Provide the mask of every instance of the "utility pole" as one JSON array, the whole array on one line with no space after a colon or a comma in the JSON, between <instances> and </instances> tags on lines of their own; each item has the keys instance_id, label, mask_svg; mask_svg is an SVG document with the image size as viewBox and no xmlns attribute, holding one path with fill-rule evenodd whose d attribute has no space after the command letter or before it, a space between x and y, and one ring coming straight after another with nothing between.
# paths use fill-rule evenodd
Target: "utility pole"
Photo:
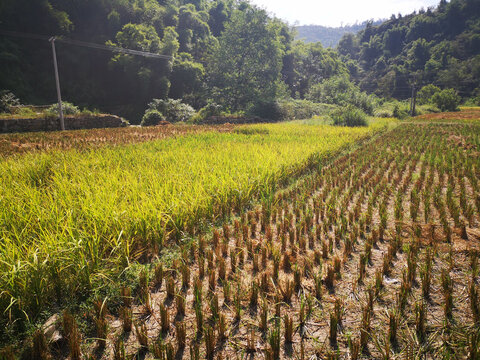
<instances>
[{"instance_id":1,"label":"utility pole","mask_svg":"<svg viewBox=\"0 0 480 360\"><path fill-rule=\"evenodd\" d=\"M60 82L59 80L58 67L56 55L55 42L56 38L52 36L49 40L52 46L53 60L54 64L55 76L57 93L58 103L58 108L60 120L61 130L65 130L64 116L63 112L63 108L61 96Z\"/></svg>"},{"instance_id":2,"label":"utility pole","mask_svg":"<svg viewBox=\"0 0 480 360\"><path fill-rule=\"evenodd\" d=\"M412 87L411 104L411 115L412 117L415 116L416 100L416 91L415 84L413 84Z\"/></svg>"}]
</instances>

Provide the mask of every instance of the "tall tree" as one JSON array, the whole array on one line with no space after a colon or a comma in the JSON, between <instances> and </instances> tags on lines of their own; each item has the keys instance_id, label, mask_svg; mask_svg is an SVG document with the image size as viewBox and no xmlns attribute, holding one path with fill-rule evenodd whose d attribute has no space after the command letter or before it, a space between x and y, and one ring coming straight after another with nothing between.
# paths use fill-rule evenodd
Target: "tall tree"
<instances>
[{"instance_id":1,"label":"tall tree","mask_svg":"<svg viewBox=\"0 0 480 360\"><path fill-rule=\"evenodd\" d=\"M270 20L266 12L249 6L242 11L238 10L234 11L230 22L226 24L225 29L219 39L219 43L210 59L208 76L212 90L212 94L216 101L225 105L234 110L246 109L259 101L271 101L275 99L280 87L282 60L285 50L281 40L279 26L274 22Z\"/></svg>"}]
</instances>

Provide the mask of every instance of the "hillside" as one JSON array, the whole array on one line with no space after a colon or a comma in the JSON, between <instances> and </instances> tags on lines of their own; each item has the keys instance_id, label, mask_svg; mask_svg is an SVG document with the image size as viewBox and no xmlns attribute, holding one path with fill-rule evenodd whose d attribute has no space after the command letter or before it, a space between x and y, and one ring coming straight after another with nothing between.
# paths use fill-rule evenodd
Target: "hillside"
<instances>
[{"instance_id":1,"label":"hillside","mask_svg":"<svg viewBox=\"0 0 480 360\"><path fill-rule=\"evenodd\" d=\"M411 95L411 83L416 83L418 87L427 84L434 84L443 88L454 88L464 97L478 94L480 79L480 0L453 0L449 2L442 0L437 8L427 10L401 17L392 16L389 20L377 26L369 24L355 36L345 35L339 43L338 50L344 57L345 62L354 58L360 69L355 76L362 88L385 97L405 98Z\"/></svg>"},{"instance_id":2,"label":"hillside","mask_svg":"<svg viewBox=\"0 0 480 360\"><path fill-rule=\"evenodd\" d=\"M338 43L344 34L351 33L355 34L364 29L367 25L367 21L358 24L350 25L339 27L328 27L320 25L304 25L296 27L297 33L296 38L304 41L308 43L316 42L320 42L325 47L336 47ZM374 22L375 25L380 24L383 20L381 20Z\"/></svg>"},{"instance_id":3,"label":"hillside","mask_svg":"<svg viewBox=\"0 0 480 360\"><path fill-rule=\"evenodd\" d=\"M294 34L287 24L271 17L264 11L244 1L218 0L138 0L126 1L120 0L77 2L72 3L59 0L8 0L0 2L0 90L10 90L25 104L50 104L56 101L51 47L47 40L55 34L68 42L57 42L57 54L63 98L78 105L125 117L133 123L139 123L149 103L154 99L179 99L198 110L209 104L216 103L225 112L247 111L262 116L270 110L264 104L271 104L287 91L293 95L306 93L312 83L347 71L335 52L310 44L305 46L294 44ZM147 58L76 46L71 40L118 47L157 54L171 59Z\"/></svg>"}]
</instances>

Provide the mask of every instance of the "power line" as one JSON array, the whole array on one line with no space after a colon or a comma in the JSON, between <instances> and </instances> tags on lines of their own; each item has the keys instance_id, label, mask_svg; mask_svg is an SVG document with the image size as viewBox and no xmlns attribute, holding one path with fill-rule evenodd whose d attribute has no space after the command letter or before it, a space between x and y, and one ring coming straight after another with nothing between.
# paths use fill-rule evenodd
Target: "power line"
<instances>
[{"instance_id":1,"label":"power line","mask_svg":"<svg viewBox=\"0 0 480 360\"><path fill-rule=\"evenodd\" d=\"M105 45L93 43L70 39L62 37L55 36L51 37L42 35L26 33L11 31L0 30L0 35L32 39L49 41L53 38L57 42L78 46L108 51L146 57L153 58L165 59L170 60L174 60L174 57L166 55L153 53L149 52L130 49L123 48L114 46Z\"/></svg>"},{"instance_id":2,"label":"power line","mask_svg":"<svg viewBox=\"0 0 480 360\"><path fill-rule=\"evenodd\" d=\"M42 35L0 30L0 35L47 41L51 43L53 58L55 77L58 101L58 108L61 130L65 130L64 118L61 94L60 81L59 77L55 44L56 41L72 45L103 50L120 53L145 57L171 60L175 59L172 56L164 55L124 48L81 41L64 38L55 36L49 37Z\"/></svg>"}]
</instances>

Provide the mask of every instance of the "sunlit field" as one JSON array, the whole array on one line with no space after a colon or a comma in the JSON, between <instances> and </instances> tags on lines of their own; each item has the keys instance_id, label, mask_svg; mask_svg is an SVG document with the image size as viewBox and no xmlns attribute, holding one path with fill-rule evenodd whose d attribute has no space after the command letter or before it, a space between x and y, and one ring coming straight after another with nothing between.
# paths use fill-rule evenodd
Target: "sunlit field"
<instances>
[{"instance_id":1,"label":"sunlit field","mask_svg":"<svg viewBox=\"0 0 480 360\"><path fill-rule=\"evenodd\" d=\"M381 130L389 121L382 120L373 123L370 127L353 129L319 125L309 126L294 123L246 126L225 133L209 132L123 146L107 146L90 150L86 147L64 151L55 150L7 158L0 163L0 177L2 184L0 191L0 235L2 239L0 251L0 279L2 316L10 319L34 317L55 301L60 302L67 298L84 297L91 291L108 282L134 259L155 254L172 241L200 231L203 226L241 210L255 198L269 199L277 186L319 164L323 158Z\"/></svg>"}]
</instances>

